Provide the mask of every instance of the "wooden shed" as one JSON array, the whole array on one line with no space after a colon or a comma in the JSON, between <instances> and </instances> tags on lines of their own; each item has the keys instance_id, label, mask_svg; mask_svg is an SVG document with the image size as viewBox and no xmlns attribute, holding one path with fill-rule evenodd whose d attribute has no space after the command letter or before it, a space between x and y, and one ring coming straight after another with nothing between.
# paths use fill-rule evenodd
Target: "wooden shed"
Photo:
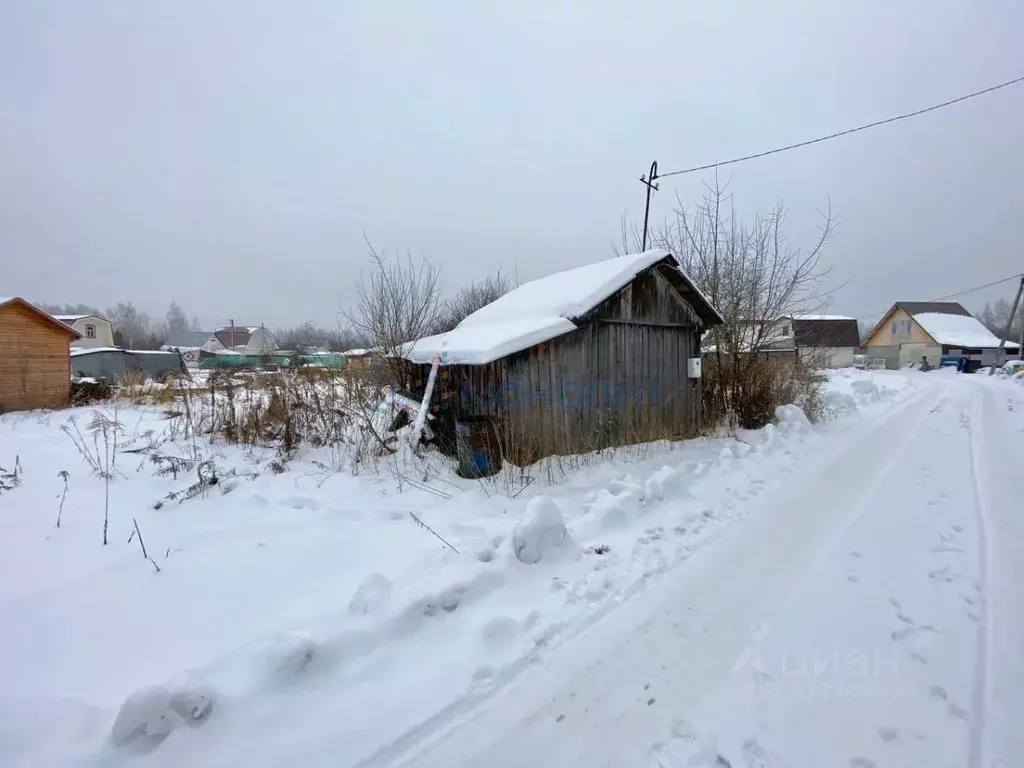
<instances>
[{"instance_id":1,"label":"wooden shed","mask_svg":"<svg viewBox=\"0 0 1024 768\"><path fill-rule=\"evenodd\" d=\"M490 417L505 459L521 466L551 455L580 453L607 447L694 435L701 428L701 382L699 371L700 338L707 328L724 322L669 252L657 250L602 261L528 282L466 318L453 331L410 343L401 352L415 367L412 377L412 394L422 394L433 362L440 364L431 405L441 448L454 446L454 422Z\"/></svg>"},{"instance_id":2,"label":"wooden shed","mask_svg":"<svg viewBox=\"0 0 1024 768\"><path fill-rule=\"evenodd\" d=\"M68 404L70 389L70 366L69 343L81 336L77 331L21 298L0 298L0 412L49 407L62 407Z\"/></svg>"}]
</instances>

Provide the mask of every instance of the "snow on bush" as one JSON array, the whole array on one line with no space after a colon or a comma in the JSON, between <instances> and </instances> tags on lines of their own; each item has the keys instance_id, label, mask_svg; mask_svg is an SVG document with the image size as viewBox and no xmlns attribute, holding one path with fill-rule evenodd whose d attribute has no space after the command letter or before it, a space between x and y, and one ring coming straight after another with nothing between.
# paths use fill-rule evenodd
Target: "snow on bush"
<instances>
[{"instance_id":1,"label":"snow on bush","mask_svg":"<svg viewBox=\"0 0 1024 768\"><path fill-rule=\"evenodd\" d=\"M268 668L273 676L289 679L300 675L308 666L315 656L317 648L315 642L307 638L299 637L291 637L270 648L267 657Z\"/></svg>"},{"instance_id":2,"label":"snow on bush","mask_svg":"<svg viewBox=\"0 0 1024 768\"><path fill-rule=\"evenodd\" d=\"M838 416L854 414L859 410L857 403L853 396L848 392L828 392L825 398L826 410L833 416Z\"/></svg>"},{"instance_id":3,"label":"snow on bush","mask_svg":"<svg viewBox=\"0 0 1024 768\"><path fill-rule=\"evenodd\" d=\"M515 527L513 534L513 546L516 559L526 564L536 564L558 551L568 549L572 544L564 519L553 501L546 497L540 495L529 502L523 518Z\"/></svg>"},{"instance_id":4,"label":"snow on bush","mask_svg":"<svg viewBox=\"0 0 1024 768\"><path fill-rule=\"evenodd\" d=\"M111 729L111 742L118 746L131 746L143 749L153 749L177 727L183 724L193 727L202 723L212 710L214 702L213 692L203 687L185 687L175 688L158 685L139 689L128 696L120 708Z\"/></svg>"},{"instance_id":5,"label":"snow on bush","mask_svg":"<svg viewBox=\"0 0 1024 768\"><path fill-rule=\"evenodd\" d=\"M155 747L173 730L177 723L177 718L170 706L171 694L165 686L150 686L134 692L126 699L120 708L111 729L111 739L114 744L120 746L135 744L145 747Z\"/></svg>"},{"instance_id":6,"label":"snow on bush","mask_svg":"<svg viewBox=\"0 0 1024 768\"><path fill-rule=\"evenodd\" d=\"M362 615L378 614L386 610L390 600L392 582L380 573L373 573L366 578L353 595L347 608L350 613Z\"/></svg>"},{"instance_id":7,"label":"snow on bush","mask_svg":"<svg viewBox=\"0 0 1024 768\"><path fill-rule=\"evenodd\" d=\"M797 430L804 429L810 426L810 421L804 411L799 406L792 404L776 406L775 413L776 420L779 425L788 425L787 430Z\"/></svg>"}]
</instances>

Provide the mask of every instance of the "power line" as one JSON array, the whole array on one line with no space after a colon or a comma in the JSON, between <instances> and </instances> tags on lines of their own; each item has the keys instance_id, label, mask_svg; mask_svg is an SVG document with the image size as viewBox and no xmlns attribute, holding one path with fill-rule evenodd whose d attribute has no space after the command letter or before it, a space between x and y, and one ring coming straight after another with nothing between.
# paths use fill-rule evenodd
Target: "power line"
<instances>
[{"instance_id":1,"label":"power line","mask_svg":"<svg viewBox=\"0 0 1024 768\"><path fill-rule=\"evenodd\" d=\"M817 138L773 149L720 162L712 163L660 174L648 181L654 182L655 179L692 173L747 161L812 145L872 128L917 116L943 108L1023 82L1024 76L1023 76L937 104L921 109L887 118Z\"/></svg>"},{"instance_id":2,"label":"power line","mask_svg":"<svg viewBox=\"0 0 1024 768\"><path fill-rule=\"evenodd\" d=\"M1021 272L1013 275L981 285L966 289L940 297L928 300L928 302L937 302L958 297L1004 283L1017 280L1024 276ZM888 312L889 308L876 313L857 316L856 319L868 319L881 316Z\"/></svg>"}]
</instances>

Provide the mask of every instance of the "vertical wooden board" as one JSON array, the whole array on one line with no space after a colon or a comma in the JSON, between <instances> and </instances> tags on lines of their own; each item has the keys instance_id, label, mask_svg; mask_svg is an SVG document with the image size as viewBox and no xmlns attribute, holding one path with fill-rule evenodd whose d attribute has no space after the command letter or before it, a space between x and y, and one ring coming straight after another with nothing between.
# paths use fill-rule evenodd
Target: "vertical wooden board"
<instances>
[{"instance_id":1,"label":"vertical wooden board","mask_svg":"<svg viewBox=\"0 0 1024 768\"><path fill-rule=\"evenodd\" d=\"M549 426L552 442L559 454L564 453L564 434L562 426L561 403L561 379L563 370L562 359L563 345L552 342L547 345L548 353L546 357L548 368L548 395L547 399Z\"/></svg>"},{"instance_id":2,"label":"vertical wooden board","mask_svg":"<svg viewBox=\"0 0 1024 768\"><path fill-rule=\"evenodd\" d=\"M582 427L582 391L584 375L583 362L584 340L584 333L576 332L573 336L573 341L570 352L569 365L571 371L568 391L566 395L569 401L565 404L567 420L567 431L573 444L578 447L582 447L584 443Z\"/></svg>"},{"instance_id":3,"label":"vertical wooden board","mask_svg":"<svg viewBox=\"0 0 1024 768\"><path fill-rule=\"evenodd\" d=\"M611 354L609 325L599 323L594 326L594 347L598 355L597 364L594 369L595 377L591 392L594 405L592 443L595 447L601 444L606 426L606 418L608 403L605 387L610 367Z\"/></svg>"},{"instance_id":4,"label":"vertical wooden board","mask_svg":"<svg viewBox=\"0 0 1024 768\"><path fill-rule=\"evenodd\" d=\"M632 332L635 326L627 325L618 325L618 341L619 363L617 375L615 380L616 388L616 397L620 404L619 410L620 414L619 421L620 429L619 444L624 444L632 430L632 405L630 395L627 386L634 372L630 371L631 366L630 362L631 358L630 351Z\"/></svg>"},{"instance_id":5,"label":"vertical wooden board","mask_svg":"<svg viewBox=\"0 0 1024 768\"><path fill-rule=\"evenodd\" d=\"M652 415L649 401L650 374L651 364L650 355L652 351L650 340L650 333L657 330L652 326L638 326L632 327L631 350L634 370L632 378L630 398L632 403L632 425L631 430L635 435L635 439L647 440L648 435L643 433L649 426Z\"/></svg>"},{"instance_id":6,"label":"vertical wooden board","mask_svg":"<svg viewBox=\"0 0 1024 768\"><path fill-rule=\"evenodd\" d=\"M550 345L545 344L538 348L537 361L538 380L541 393L539 400L540 407L541 429L545 453L554 453L558 451L552 421L552 401L550 366Z\"/></svg>"}]
</instances>

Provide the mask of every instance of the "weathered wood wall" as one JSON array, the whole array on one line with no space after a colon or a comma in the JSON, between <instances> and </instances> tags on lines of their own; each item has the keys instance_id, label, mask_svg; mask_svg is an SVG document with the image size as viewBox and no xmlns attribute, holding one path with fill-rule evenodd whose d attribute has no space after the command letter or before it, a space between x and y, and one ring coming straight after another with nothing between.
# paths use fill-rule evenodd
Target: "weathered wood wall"
<instances>
[{"instance_id":1,"label":"weathered wood wall","mask_svg":"<svg viewBox=\"0 0 1024 768\"><path fill-rule=\"evenodd\" d=\"M691 435L700 430L700 380L687 379L687 358L699 356L700 323L692 309L660 274L650 270L580 319L580 329L484 366L449 366L442 368L435 403L439 408L456 412L456 416L487 415L494 419L507 459L520 466L551 455L580 453L609 447ZM414 386L421 388L425 382L427 366L421 366Z\"/></svg>"},{"instance_id":2,"label":"weathered wood wall","mask_svg":"<svg viewBox=\"0 0 1024 768\"><path fill-rule=\"evenodd\" d=\"M45 407L63 407L68 403L70 387L69 335L34 312L18 304L8 304L0 307L0 412Z\"/></svg>"}]
</instances>

